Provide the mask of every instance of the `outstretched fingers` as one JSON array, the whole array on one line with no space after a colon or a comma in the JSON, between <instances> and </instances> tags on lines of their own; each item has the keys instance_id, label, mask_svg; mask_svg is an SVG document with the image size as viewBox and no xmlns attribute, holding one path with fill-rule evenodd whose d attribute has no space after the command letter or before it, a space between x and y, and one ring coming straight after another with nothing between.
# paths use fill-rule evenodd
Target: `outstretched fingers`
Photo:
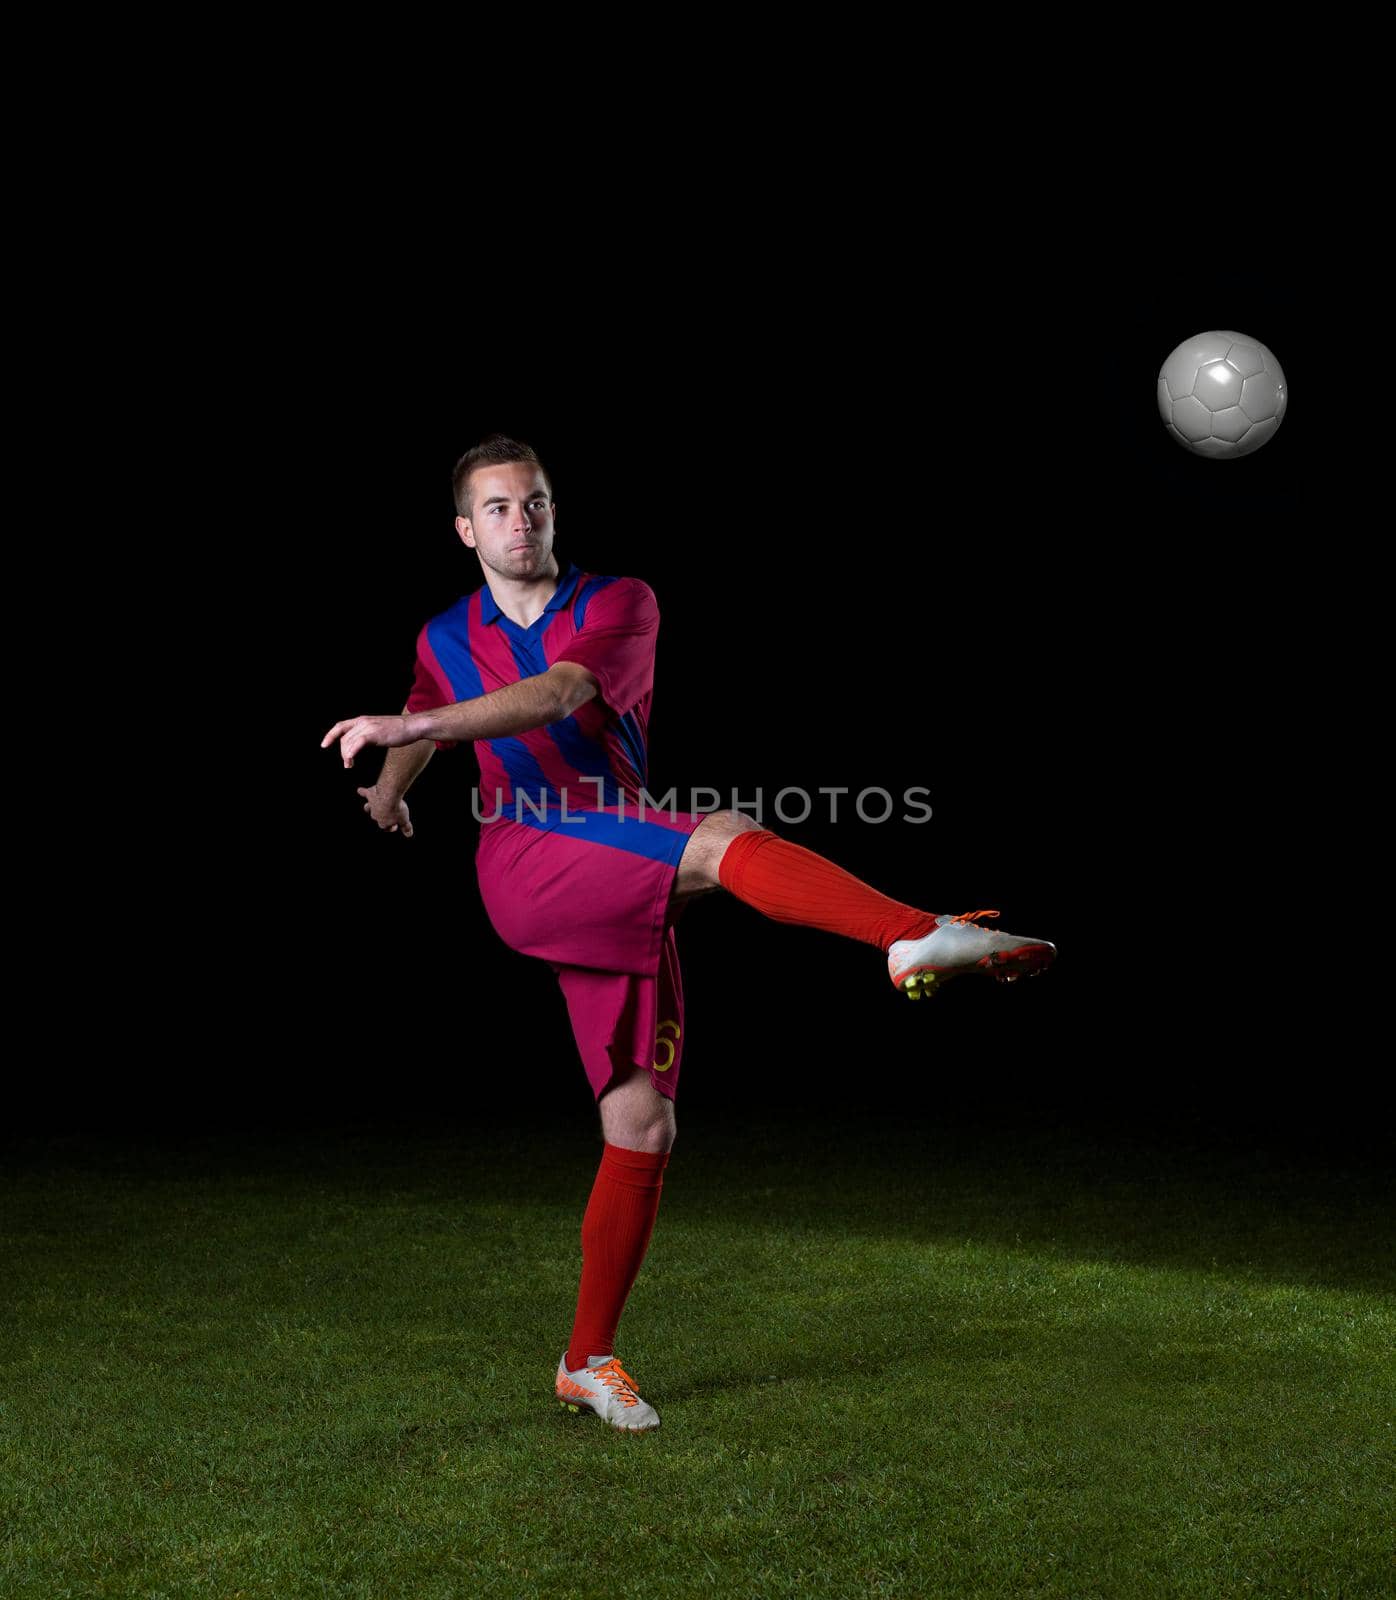
<instances>
[{"instance_id":1,"label":"outstretched fingers","mask_svg":"<svg viewBox=\"0 0 1396 1600\"><path fill-rule=\"evenodd\" d=\"M345 768L352 768L354 756L365 742L363 735L355 730L360 719L356 718L337 722L322 739L321 748L327 748L336 738L340 738L340 752Z\"/></svg>"}]
</instances>

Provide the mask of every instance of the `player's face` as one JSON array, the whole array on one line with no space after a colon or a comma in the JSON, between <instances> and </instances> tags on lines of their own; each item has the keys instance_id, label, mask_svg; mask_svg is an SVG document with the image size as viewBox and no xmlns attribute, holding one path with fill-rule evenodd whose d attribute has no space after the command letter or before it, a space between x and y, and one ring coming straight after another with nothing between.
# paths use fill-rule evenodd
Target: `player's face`
<instances>
[{"instance_id":1,"label":"player's face","mask_svg":"<svg viewBox=\"0 0 1396 1600\"><path fill-rule=\"evenodd\" d=\"M477 551L484 566L503 577L517 579L546 576L550 571L555 509L541 470L528 463L513 463L477 469L470 478L472 516L456 519L456 528L466 546Z\"/></svg>"}]
</instances>

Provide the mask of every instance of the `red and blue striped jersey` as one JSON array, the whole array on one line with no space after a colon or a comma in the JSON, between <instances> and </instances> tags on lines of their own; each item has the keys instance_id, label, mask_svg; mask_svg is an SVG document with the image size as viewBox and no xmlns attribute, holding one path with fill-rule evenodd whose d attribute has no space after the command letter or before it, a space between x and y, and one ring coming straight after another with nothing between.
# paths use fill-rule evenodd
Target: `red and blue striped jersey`
<instances>
[{"instance_id":1,"label":"red and blue striped jersey","mask_svg":"<svg viewBox=\"0 0 1396 1600\"><path fill-rule=\"evenodd\" d=\"M544 672L558 662L571 661L586 667L598 678L600 693L563 720L521 734L473 741L480 768L481 814L488 821L499 809L512 820L520 808L525 822L543 805L551 818L565 788L567 813L636 805L647 780L647 729L651 705L659 611L652 588L637 578L592 575L569 563L541 616L525 629L502 613L486 584L427 622L417 638L415 679L407 703L408 712L426 711L470 699ZM456 741L436 741L437 748L451 748Z\"/></svg>"}]
</instances>

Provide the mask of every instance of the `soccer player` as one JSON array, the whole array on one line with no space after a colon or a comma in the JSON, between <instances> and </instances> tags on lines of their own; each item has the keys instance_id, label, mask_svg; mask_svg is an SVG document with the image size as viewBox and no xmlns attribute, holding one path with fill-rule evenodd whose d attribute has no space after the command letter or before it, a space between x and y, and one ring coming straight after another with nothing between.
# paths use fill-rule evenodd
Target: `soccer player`
<instances>
[{"instance_id":1,"label":"soccer player","mask_svg":"<svg viewBox=\"0 0 1396 1600\"><path fill-rule=\"evenodd\" d=\"M648 807L647 736L659 610L645 582L561 567L553 552L555 507L548 477L531 447L495 434L464 454L453 471L457 533L480 561L485 583L424 625L417 639L415 680L401 715L356 717L334 723L320 747L338 743L345 768L370 744L388 750L377 783L357 790L378 828L412 836L406 793L436 750L473 741L482 777L477 877L488 918L506 945L547 962L557 976L600 1118L604 1151L582 1223L582 1271L573 1330L555 1374L555 1394L568 1409L589 1408L615 1427L638 1431L660 1423L613 1351L617 1325L649 1245L676 1126L674 1106L684 1044L684 1005L674 927L690 900L722 888L774 920L817 927L872 944L885 954L892 984L915 999L953 976L980 970L1008 980L1044 969L1056 955L1053 944L983 929L977 920L998 913L932 914L890 899L832 863L734 811L686 813Z\"/></svg>"}]
</instances>

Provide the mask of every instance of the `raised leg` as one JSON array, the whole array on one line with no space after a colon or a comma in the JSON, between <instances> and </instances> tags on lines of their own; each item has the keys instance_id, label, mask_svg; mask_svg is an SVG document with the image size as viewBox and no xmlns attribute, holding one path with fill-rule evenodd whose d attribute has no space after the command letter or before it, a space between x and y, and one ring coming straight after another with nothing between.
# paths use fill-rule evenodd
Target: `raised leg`
<instances>
[{"instance_id":1,"label":"raised leg","mask_svg":"<svg viewBox=\"0 0 1396 1600\"><path fill-rule=\"evenodd\" d=\"M717 811L705 817L689 838L681 858L671 894L671 905L714 891L722 886L719 877L719 863L731 841L746 832L762 831L760 824L737 811Z\"/></svg>"},{"instance_id":2,"label":"raised leg","mask_svg":"<svg viewBox=\"0 0 1396 1600\"><path fill-rule=\"evenodd\" d=\"M1046 941L990 931L974 924L998 911L980 911L953 916L932 913L884 895L824 857L763 828L742 814L728 811L708 815L689 838L676 875L672 900L679 903L720 886L773 921L818 928L873 945L885 954L892 984L915 1000L951 977L970 971L989 973L1011 983L1019 975L1044 971L1055 957L1055 947Z\"/></svg>"}]
</instances>

